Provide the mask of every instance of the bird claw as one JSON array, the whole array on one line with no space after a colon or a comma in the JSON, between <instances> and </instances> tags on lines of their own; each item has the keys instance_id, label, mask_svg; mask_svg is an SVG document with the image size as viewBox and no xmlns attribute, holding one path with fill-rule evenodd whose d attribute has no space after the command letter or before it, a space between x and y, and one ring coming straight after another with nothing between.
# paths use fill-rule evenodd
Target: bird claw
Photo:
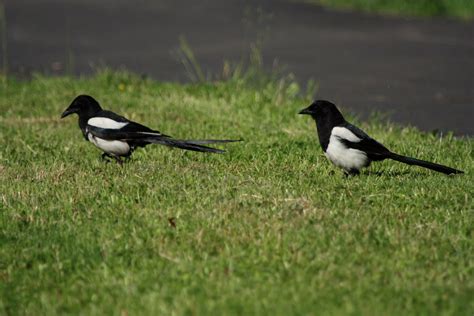
<instances>
[{"instance_id":1,"label":"bird claw","mask_svg":"<svg viewBox=\"0 0 474 316\"><path fill-rule=\"evenodd\" d=\"M118 157L114 157L119 165L122 166L123 165L123 161Z\"/></svg>"},{"instance_id":2,"label":"bird claw","mask_svg":"<svg viewBox=\"0 0 474 316\"><path fill-rule=\"evenodd\" d=\"M360 175L360 171L356 169L352 169L348 171L346 170L345 169L343 174L345 178L346 178L354 176Z\"/></svg>"},{"instance_id":3,"label":"bird claw","mask_svg":"<svg viewBox=\"0 0 474 316\"><path fill-rule=\"evenodd\" d=\"M120 157L108 154L109 153L103 153L101 156L102 160L106 162L106 163L110 163L112 161L109 159L114 159L118 164L122 166L124 162ZM130 160L130 157L126 157L125 160L126 161Z\"/></svg>"},{"instance_id":4,"label":"bird claw","mask_svg":"<svg viewBox=\"0 0 474 316\"><path fill-rule=\"evenodd\" d=\"M112 156L106 153L104 153L101 155L101 159L107 163L111 162L110 161L109 158L112 158Z\"/></svg>"}]
</instances>

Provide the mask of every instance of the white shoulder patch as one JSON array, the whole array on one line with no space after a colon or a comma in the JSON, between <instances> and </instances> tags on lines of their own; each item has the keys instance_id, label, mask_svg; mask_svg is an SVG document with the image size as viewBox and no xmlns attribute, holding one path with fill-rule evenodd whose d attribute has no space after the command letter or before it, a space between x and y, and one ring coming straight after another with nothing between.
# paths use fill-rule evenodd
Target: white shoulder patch
<instances>
[{"instance_id":1,"label":"white shoulder patch","mask_svg":"<svg viewBox=\"0 0 474 316\"><path fill-rule=\"evenodd\" d=\"M162 136L162 134L158 132L137 132L140 134L145 135L158 136Z\"/></svg>"},{"instance_id":2,"label":"white shoulder patch","mask_svg":"<svg viewBox=\"0 0 474 316\"><path fill-rule=\"evenodd\" d=\"M94 117L90 119L89 119L87 124L95 127L107 129L119 129L127 125L129 123L127 122L118 122L112 119L103 117Z\"/></svg>"},{"instance_id":3,"label":"white shoulder patch","mask_svg":"<svg viewBox=\"0 0 474 316\"><path fill-rule=\"evenodd\" d=\"M362 139L358 137L352 132L348 129L344 127L334 127L331 132L331 135L334 136L353 142L360 142L361 140Z\"/></svg>"}]
</instances>

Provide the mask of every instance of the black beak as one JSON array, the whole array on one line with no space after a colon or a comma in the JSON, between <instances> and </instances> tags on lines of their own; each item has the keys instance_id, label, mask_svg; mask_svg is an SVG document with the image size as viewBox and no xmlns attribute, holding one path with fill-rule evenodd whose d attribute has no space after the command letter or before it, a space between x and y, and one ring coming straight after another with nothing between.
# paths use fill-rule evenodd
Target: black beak
<instances>
[{"instance_id":1,"label":"black beak","mask_svg":"<svg viewBox=\"0 0 474 316\"><path fill-rule=\"evenodd\" d=\"M61 115L61 119L71 114L75 113L75 111L71 110L69 108L65 110Z\"/></svg>"},{"instance_id":2,"label":"black beak","mask_svg":"<svg viewBox=\"0 0 474 316\"><path fill-rule=\"evenodd\" d=\"M310 115L312 114L311 110L308 109L310 108L306 108L302 110L297 114L306 115Z\"/></svg>"}]
</instances>

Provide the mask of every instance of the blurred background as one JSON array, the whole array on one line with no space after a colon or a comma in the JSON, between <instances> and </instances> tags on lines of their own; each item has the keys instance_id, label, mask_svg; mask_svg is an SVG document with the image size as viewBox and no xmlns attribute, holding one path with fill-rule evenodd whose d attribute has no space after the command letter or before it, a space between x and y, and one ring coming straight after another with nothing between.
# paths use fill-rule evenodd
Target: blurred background
<instances>
[{"instance_id":1,"label":"blurred background","mask_svg":"<svg viewBox=\"0 0 474 316\"><path fill-rule=\"evenodd\" d=\"M277 69L293 74L302 85L313 79L317 87L317 97L331 100L364 118L374 112L380 112L391 120L407 125L414 125L425 131L444 132L452 131L458 135L474 135L474 99L474 0L272 0L200 0L164 0L160 1L142 0L6 0L0 1L1 49L2 72L15 77L27 79L37 72L50 75L89 75L104 67L127 70L159 80L184 82L219 79L225 70L224 61L255 63L270 71ZM197 64L202 73L197 75L192 70Z\"/></svg>"}]
</instances>

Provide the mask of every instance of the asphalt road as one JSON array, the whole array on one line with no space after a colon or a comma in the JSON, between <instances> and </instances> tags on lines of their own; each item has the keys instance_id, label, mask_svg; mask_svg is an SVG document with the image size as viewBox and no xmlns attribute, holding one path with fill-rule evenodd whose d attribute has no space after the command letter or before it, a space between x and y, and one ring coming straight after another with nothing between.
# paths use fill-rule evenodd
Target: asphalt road
<instances>
[{"instance_id":1,"label":"asphalt road","mask_svg":"<svg viewBox=\"0 0 474 316\"><path fill-rule=\"evenodd\" d=\"M199 1L103 0L5 0L9 71L23 76L35 71L50 73L63 73L72 66L76 74L90 74L100 65L125 68L162 80L186 80L186 73L173 52L179 47L179 37L184 35L203 67L212 72L221 71L223 60L237 60L248 55L250 43L260 36L264 38L263 60L270 66L276 59L294 73L301 83L312 77L319 82L318 98L333 100L363 117L374 110L387 113L393 121L417 126L424 130L452 131L460 135L474 135L474 23L439 18L433 19L421 19L373 16L367 14L331 11L295 0L203 0Z\"/></svg>"}]
</instances>

